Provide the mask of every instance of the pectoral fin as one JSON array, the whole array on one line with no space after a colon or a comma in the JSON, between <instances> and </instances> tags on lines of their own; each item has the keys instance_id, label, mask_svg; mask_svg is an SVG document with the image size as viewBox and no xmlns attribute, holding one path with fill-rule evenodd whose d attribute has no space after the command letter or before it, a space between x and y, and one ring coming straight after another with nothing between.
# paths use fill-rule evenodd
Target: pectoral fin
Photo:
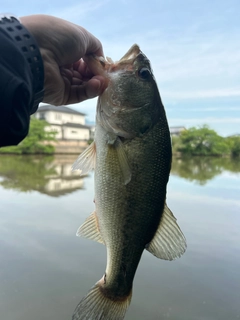
<instances>
[{"instance_id":1,"label":"pectoral fin","mask_svg":"<svg viewBox=\"0 0 240 320\"><path fill-rule=\"evenodd\" d=\"M95 210L85 221L79 228L77 231L76 235L78 236L82 236L92 240L94 240L100 243L104 244L104 242L100 233L98 225L98 221L97 216Z\"/></svg>"},{"instance_id":2,"label":"pectoral fin","mask_svg":"<svg viewBox=\"0 0 240 320\"><path fill-rule=\"evenodd\" d=\"M176 219L170 209L169 209L165 203L164 211L158 228L153 239L145 248L155 256L161 259L168 260L173 260L182 255L185 251L187 246L186 244L186 240L183 234L176 221Z\"/></svg>"},{"instance_id":3,"label":"pectoral fin","mask_svg":"<svg viewBox=\"0 0 240 320\"><path fill-rule=\"evenodd\" d=\"M117 155L119 164L123 177L124 184L127 185L131 180L131 171L130 166L128 161L127 156L123 147L123 145L120 139L121 138L117 138L114 144L114 146L117 152Z\"/></svg>"},{"instance_id":4,"label":"pectoral fin","mask_svg":"<svg viewBox=\"0 0 240 320\"><path fill-rule=\"evenodd\" d=\"M95 168L96 150L95 142L93 141L89 147L82 152L78 158L74 163L72 167L73 172L74 171L77 170L81 170L80 174L82 175L87 173L91 170Z\"/></svg>"}]
</instances>

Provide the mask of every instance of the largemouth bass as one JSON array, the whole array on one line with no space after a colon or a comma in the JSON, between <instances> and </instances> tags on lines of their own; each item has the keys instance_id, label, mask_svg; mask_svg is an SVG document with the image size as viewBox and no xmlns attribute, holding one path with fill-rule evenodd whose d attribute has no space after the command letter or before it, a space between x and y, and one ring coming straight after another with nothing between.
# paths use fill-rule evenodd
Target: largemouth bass
<instances>
[{"instance_id":1,"label":"largemouth bass","mask_svg":"<svg viewBox=\"0 0 240 320\"><path fill-rule=\"evenodd\" d=\"M94 167L95 173L95 210L78 230L77 235L86 237L107 245L107 264L105 274L89 292L87 296L81 300L74 313L72 320L94 320L98 319L117 320L123 319L131 300L133 281L144 248L160 259L171 260L181 256L185 252L186 246L185 238L176 222L175 218L166 205L166 191L171 165L171 143L169 129L164 109L149 61L136 44L115 64L110 58L88 56L87 62L93 73L103 75L108 83L108 87L98 99L96 121L96 128L94 142L79 157L73 166L73 170L80 169L83 175Z\"/></svg>"}]
</instances>

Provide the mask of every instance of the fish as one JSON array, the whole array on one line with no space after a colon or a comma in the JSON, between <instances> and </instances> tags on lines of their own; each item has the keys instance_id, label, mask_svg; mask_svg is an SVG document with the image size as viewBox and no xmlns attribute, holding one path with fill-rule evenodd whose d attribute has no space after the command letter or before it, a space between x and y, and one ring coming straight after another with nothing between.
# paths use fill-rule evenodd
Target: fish
<instances>
[{"instance_id":1,"label":"fish","mask_svg":"<svg viewBox=\"0 0 240 320\"><path fill-rule=\"evenodd\" d=\"M105 245L107 250L107 261L105 273L102 277L90 290L77 306L72 317L73 320L119 320L123 319L131 301L134 276L144 250L148 251L158 258L166 260L173 260L181 256L186 250L186 240L173 214L166 204L167 185L169 178L172 157L171 140L166 115L149 60L136 43L129 50L119 61L115 62L110 58L99 57L92 55L86 56L86 62L93 73L101 75L106 79L107 87L103 93L99 96L97 104L95 134L94 141L78 158L71 168L85 174L94 168L94 194L95 209L78 230L76 236L82 236L96 241Z\"/></svg>"}]
</instances>

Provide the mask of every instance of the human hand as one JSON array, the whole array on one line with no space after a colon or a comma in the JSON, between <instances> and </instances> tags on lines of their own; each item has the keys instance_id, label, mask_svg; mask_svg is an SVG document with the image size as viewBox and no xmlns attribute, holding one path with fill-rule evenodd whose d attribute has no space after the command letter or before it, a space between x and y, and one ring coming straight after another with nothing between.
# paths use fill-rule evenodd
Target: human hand
<instances>
[{"instance_id":1,"label":"human hand","mask_svg":"<svg viewBox=\"0 0 240 320\"><path fill-rule=\"evenodd\" d=\"M21 22L34 37L38 44L43 59L44 67L44 95L43 102L55 105L63 105L75 103L83 101L87 99L95 97L103 92L107 85L103 77L99 75L93 75L88 68L86 64L82 59L85 55L93 53L99 56L103 56L102 46L99 40L83 28L70 22L52 16L42 15L32 15L19 18Z\"/></svg>"}]
</instances>

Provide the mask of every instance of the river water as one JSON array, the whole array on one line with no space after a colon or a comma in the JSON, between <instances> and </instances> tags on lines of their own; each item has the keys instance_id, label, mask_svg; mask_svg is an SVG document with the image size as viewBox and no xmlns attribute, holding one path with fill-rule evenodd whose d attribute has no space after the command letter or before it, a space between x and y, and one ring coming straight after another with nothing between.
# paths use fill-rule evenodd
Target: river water
<instances>
[{"instance_id":1,"label":"river water","mask_svg":"<svg viewBox=\"0 0 240 320\"><path fill-rule=\"evenodd\" d=\"M93 173L81 178L78 173L71 173L71 166L76 157L60 156L56 157L12 156L0 155L0 320L70 320L76 306L80 300L103 274L105 270L106 256L105 247L93 241L75 236L76 230L93 210ZM240 162L222 158L193 158L189 159L174 159L168 189L167 201L187 239L188 247L183 257L172 262L159 260L147 252L144 252L135 277L132 302L125 318L127 320L154 320L158 319L187 320L229 320L240 319Z\"/></svg>"}]
</instances>

